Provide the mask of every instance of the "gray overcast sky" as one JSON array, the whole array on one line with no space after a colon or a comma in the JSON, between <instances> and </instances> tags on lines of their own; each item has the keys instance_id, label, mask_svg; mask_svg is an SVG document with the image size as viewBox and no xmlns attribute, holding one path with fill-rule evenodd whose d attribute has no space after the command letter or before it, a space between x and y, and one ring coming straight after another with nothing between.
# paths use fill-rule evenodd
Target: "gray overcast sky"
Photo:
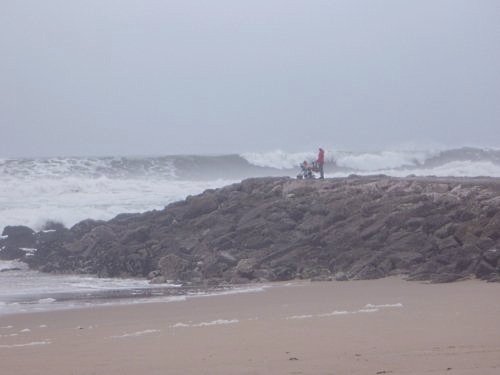
<instances>
[{"instance_id":1,"label":"gray overcast sky","mask_svg":"<svg viewBox=\"0 0 500 375\"><path fill-rule=\"evenodd\" d=\"M0 11L0 156L105 155L242 152L281 149L289 151L314 150L319 145L344 149L367 150L432 145L460 146L465 145L500 147L500 0L386 0L372 1L258 0L246 1L224 0L191 1L111 0L2 0Z\"/></svg>"}]
</instances>

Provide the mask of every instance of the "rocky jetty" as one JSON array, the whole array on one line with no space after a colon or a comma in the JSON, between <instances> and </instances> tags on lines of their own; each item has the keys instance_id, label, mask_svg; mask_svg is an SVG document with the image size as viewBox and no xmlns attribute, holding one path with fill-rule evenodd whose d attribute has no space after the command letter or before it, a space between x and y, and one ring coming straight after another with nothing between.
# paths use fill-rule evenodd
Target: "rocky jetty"
<instances>
[{"instance_id":1,"label":"rocky jetty","mask_svg":"<svg viewBox=\"0 0 500 375\"><path fill-rule=\"evenodd\" d=\"M195 284L243 283L257 281L288 280L298 278L325 280L373 279L398 274L406 275L409 279L448 282L470 277L493 281L500 280L500 178L393 178L385 176L351 177L347 178L305 181L282 178L257 178L200 194L170 205L161 210L137 214L122 214L109 221L85 220L68 229L50 222L42 231L36 233L27 227L6 227L0 240L0 256L3 260L20 258L33 268L48 272L65 272L88 273L109 277L147 277L156 283L172 280Z\"/></svg>"}]
</instances>

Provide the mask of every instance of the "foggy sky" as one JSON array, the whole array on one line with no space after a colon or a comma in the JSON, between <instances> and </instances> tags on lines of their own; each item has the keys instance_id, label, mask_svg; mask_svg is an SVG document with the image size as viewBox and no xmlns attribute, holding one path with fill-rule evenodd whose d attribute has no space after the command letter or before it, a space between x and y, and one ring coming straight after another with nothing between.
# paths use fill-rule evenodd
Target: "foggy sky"
<instances>
[{"instance_id":1,"label":"foggy sky","mask_svg":"<svg viewBox=\"0 0 500 375\"><path fill-rule=\"evenodd\" d=\"M201 1L101 0L70 1L64 0L3 0L0 10L0 156L121 155L196 153L224 153L273 150L306 151L321 146L346 150L373 150L389 148L466 145L500 147L500 1L496 0L383 0L378 1L214 0Z\"/></svg>"}]
</instances>

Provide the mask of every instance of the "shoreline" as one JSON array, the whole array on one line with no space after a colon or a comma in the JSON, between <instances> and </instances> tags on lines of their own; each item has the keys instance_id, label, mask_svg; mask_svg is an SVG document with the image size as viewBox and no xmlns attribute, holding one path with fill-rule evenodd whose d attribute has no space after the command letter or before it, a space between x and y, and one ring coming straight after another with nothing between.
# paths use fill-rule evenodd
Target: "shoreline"
<instances>
[{"instance_id":1,"label":"shoreline","mask_svg":"<svg viewBox=\"0 0 500 375\"><path fill-rule=\"evenodd\" d=\"M52 292L16 295L3 299L0 308L0 317L22 314L88 309L103 307L109 307L158 303L166 303L187 300L185 299L207 297L229 294L238 294L263 290L271 284L263 284L229 285L208 287L198 286L186 286L170 284L162 285L152 285L144 287L134 287L115 289L81 291Z\"/></svg>"},{"instance_id":2,"label":"shoreline","mask_svg":"<svg viewBox=\"0 0 500 375\"><path fill-rule=\"evenodd\" d=\"M0 360L5 373L40 374L198 374L202 373L233 374L353 374L398 373L411 374L444 373L459 374L497 374L500 368L500 328L497 323L500 315L500 284L469 280L446 284L431 284L405 281L400 278L393 277L378 280L338 282L299 282L275 284L259 293L231 294L189 299L176 303L137 304L0 316Z\"/></svg>"}]
</instances>

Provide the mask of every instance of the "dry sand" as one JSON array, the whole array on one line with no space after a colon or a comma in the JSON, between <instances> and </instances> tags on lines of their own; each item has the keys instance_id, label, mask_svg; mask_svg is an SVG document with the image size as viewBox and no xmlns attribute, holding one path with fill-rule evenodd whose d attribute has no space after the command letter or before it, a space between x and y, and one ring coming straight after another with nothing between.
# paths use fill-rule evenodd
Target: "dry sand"
<instances>
[{"instance_id":1,"label":"dry sand","mask_svg":"<svg viewBox=\"0 0 500 375\"><path fill-rule=\"evenodd\" d=\"M500 374L500 283L491 284L473 280L449 284L431 285L391 278L382 280L318 283L275 284L263 292L188 299L182 302L156 303L18 315L0 317L0 373L25 375L92 374L112 375L141 374L477 374L481 375ZM374 307L366 304L389 306Z\"/></svg>"}]
</instances>

